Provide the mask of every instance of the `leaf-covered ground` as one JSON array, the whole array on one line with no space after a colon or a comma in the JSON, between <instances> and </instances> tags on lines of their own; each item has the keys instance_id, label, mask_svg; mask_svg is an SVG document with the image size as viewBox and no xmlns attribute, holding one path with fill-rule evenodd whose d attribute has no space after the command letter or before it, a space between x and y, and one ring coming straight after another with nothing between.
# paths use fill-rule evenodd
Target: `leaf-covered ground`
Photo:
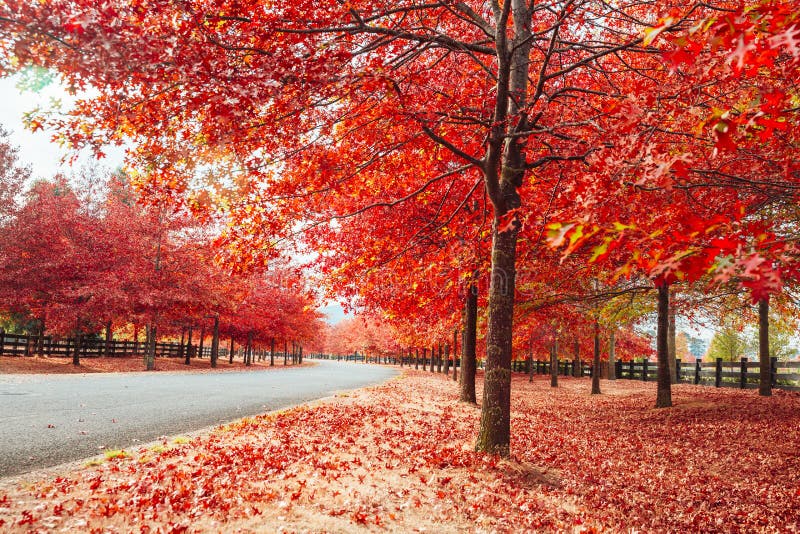
<instances>
[{"instance_id":1,"label":"leaf-covered ground","mask_svg":"<svg viewBox=\"0 0 800 534\"><path fill-rule=\"evenodd\" d=\"M20 356L1 356L0 361L0 374L68 374L118 372L137 372L145 370L143 358L138 356L109 358L103 357L82 358L80 367L73 366L71 358L24 357ZM155 371L213 372L228 370L235 370L239 371L251 369L263 370L269 368L269 360L263 361L254 361L250 367L245 366L240 357L230 365L227 358L220 358L216 369L211 370L209 358L193 359L188 367L182 358L155 358ZM283 368L283 357L275 358L275 368Z\"/></svg>"},{"instance_id":2,"label":"leaf-covered ground","mask_svg":"<svg viewBox=\"0 0 800 534\"><path fill-rule=\"evenodd\" d=\"M556 391L540 376L530 385L524 377L514 377L512 460L504 460L471 451L480 411L457 401L456 386L438 375L412 371L386 385L342 395L317 404L243 420L190 440L173 440L92 466L5 482L0 493L0 529L8 531L188 532L362 532L515 532L519 531L614 532L797 532L800 525L800 396L780 392L765 400L754 393L683 385L674 388L675 409L654 410L655 385L629 381L603 382L604 396L590 396L588 379L563 379Z\"/></svg>"}]
</instances>

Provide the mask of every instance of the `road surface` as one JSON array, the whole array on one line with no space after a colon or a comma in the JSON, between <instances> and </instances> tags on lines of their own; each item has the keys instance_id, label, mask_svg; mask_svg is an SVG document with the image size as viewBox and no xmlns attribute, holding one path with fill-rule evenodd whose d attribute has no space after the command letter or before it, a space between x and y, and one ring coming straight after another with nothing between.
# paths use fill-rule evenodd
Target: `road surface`
<instances>
[{"instance_id":1,"label":"road surface","mask_svg":"<svg viewBox=\"0 0 800 534\"><path fill-rule=\"evenodd\" d=\"M0 478L100 454L103 449L129 448L166 436L190 432L243 417L278 409L328 396L337 391L353 389L381 382L397 374L396 370L371 365L318 361L316 366L258 371L206 373L145 373L66 375L0 375Z\"/></svg>"}]
</instances>

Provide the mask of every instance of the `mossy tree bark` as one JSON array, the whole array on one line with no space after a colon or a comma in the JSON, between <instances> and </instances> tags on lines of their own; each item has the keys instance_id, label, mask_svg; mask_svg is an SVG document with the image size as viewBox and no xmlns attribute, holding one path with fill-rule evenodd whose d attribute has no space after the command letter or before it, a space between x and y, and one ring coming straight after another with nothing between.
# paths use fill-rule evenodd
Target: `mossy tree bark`
<instances>
[{"instance_id":1,"label":"mossy tree bark","mask_svg":"<svg viewBox=\"0 0 800 534\"><path fill-rule=\"evenodd\" d=\"M499 218L495 218L493 225L492 276L489 293L488 314L489 318L486 345L486 363L484 379L484 391L479 434L475 450L508 456L509 452L510 434L511 350L515 278L515 258L517 234L516 228L501 232Z\"/></svg>"},{"instance_id":2,"label":"mossy tree bark","mask_svg":"<svg viewBox=\"0 0 800 534\"><path fill-rule=\"evenodd\" d=\"M486 365L482 408L476 450L508 456L510 449L510 402L512 331L515 284L515 263L517 236L519 227L515 212L522 205L518 190L522 185L528 165L520 139L514 134L528 129L528 86L531 75L530 53L534 42L532 27L533 4L523 0L510 0L502 5L495 4L496 28L504 28L496 34L497 74L495 104L486 154L480 162L484 178L485 189L493 208L492 239L492 273L489 294L486 345ZM513 33L504 31L509 24L513 25Z\"/></svg>"}]
</instances>

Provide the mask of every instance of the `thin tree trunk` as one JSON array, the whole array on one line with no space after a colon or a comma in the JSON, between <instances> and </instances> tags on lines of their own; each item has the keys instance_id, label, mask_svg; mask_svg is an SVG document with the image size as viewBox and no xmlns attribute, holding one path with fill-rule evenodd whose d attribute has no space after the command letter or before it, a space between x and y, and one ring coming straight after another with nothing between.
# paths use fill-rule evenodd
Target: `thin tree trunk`
<instances>
[{"instance_id":1,"label":"thin tree trunk","mask_svg":"<svg viewBox=\"0 0 800 534\"><path fill-rule=\"evenodd\" d=\"M146 327L147 337L147 347L145 353L145 362L146 370L150 371L155 369L154 368L156 347L157 329L154 323L150 322Z\"/></svg>"},{"instance_id":2,"label":"thin tree trunk","mask_svg":"<svg viewBox=\"0 0 800 534\"><path fill-rule=\"evenodd\" d=\"M270 367L274 366L275 345L275 340L274 335L271 339L270 354Z\"/></svg>"},{"instance_id":3,"label":"thin tree trunk","mask_svg":"<svg viewBox=\"0 0 800 534\"><path fill-rule=\"evenodd\" d=\"M449 345L445 345L444 350L444 373L445 377L449 378L450 366L450 349Z\"/></svg>"},{"instance_id":4,"label":"thin tree trunk","mask_svg":"<svg viewBox=\"0 0 800 534\"><path fill-rule=\"evenodd\" d=\"M185 341L186 327L182 325L181 330L181 338L179 346L179 353L178 357L185 357L185 352L186 348L185 345Z\"/></svg>"},{"instance_id":5,"label":"thin tree trunk","mask_svg":"<svg viewBox=\"0 0 800 534\"><path fill-rule=\"evenodd\" d=\"M761 298L758 303L759 327L759 396L771 396L771 384L772 380L771 373L771 362L769 348L769 303L768 298Z\"/></svg>"},{"instance_id":6,"label":"thin tree trunk","mask_svg":"<svg viewBox=\"0 0 800 534\"><path fill-rule=\"evenodd\" d=\"M453 381L457 382L458 378L457 366L458 360L458 335L459 331L456 327L453 334L453 356L452 354L453 360L452 364L453 366Z\"/></svg>"},{"instance_id":7,"label":"thin tree trunk","mask_svg":"<svg viewBox=\"0 0 800 534\"><path fill-rule=\"evenodd\" d=\"M668 341L669 317L669 284L663 283L658 288L658 312L657 335L657 358L658 366L657 371L658 375L657 380L657 393L656 408L672 407L671 394L671 381L669 364Z\"/></svg>"},{"instance_id":8,"label":"thin tree trunk","mask_svg":"<svg viewBox=\"0 0 800 534\"><path fill-rule=\"evenodd\" d=\"M600 331L598 319L595 319L594 324L594 348L592 370L592 385L591 394L601 394L600 383Z\"/></svg>"},{"instance_id":9,"label":"thin tree trunk","mask_svg":"<svg viewBox=\"0 0 800 534\"><path fill-rule=\"evenodd\" d=\"M673 287L670 287L670 301L669 312L668 335L668 346L670 378L672 384L677 383L676 376L676 315L674 303L675 291Z\"/></svg>"},{"instance_id":10,"label":"thin tree trunk","mask_svg":"<svg viewBox=\"0 0 800 534\"><path fill-rule=\"evenodd\" d=\"M40 318L38 322L38 332L36 345L35 352L39 357L43 357L45 354L45 345L44 341L45 323L45 318Z\"/></svg>"},{"instance_id":11,"label":"thin tree trunk","mask_svg":"<svg viewBox=\"0 0 800 534\"><path fill-rule=\"evenodd\" d=\"M204 326L201 326L201 327L198 350L198 358L202 359L203 357L204 343L205 335L205 331Z\"/></svg>"},{"instance_id":12,"label":"thin tree trunk","mask_svg":"<svg viewBox=\"0 0 800 534\"><path fill-rule=\"evenodd\" d=\"M216 368L217 366L219 354L219 317L215 315L214 320L212 338L211 355L210 357L211 361L210 363L212 368Z\"/></svg>"},{"instance_id":13,"label":"thin tree trunk","mask_svg":"<svg viewBox=\"0 0 800 534\"><path fill-rule=\"evenodd\" d=\"M232 364L234 359L234 348L235 348L233 335L230 339L229 360L229 364Z\"/></svg>"},{"instance_id":14,"label":"thin tree trunk","mask_svg":"<svg viewBox=\"0 0 800 534\"><path fill-rule=\"evenodd\" d=\"M555 338L553 342L550 349L550 383L551 387L558 387L558 367L559 363L558 354L558 342Z\"/></svg>"},{"instance_id":15,"label":"thin tree trunk","mask_svg":"<svg viewBox=\"0 0 800 534\"><path fill-rule=\"evenodd\" d=\"M74 366L80 366L80 350L82 342L82 336L80 332L76 332L75 339L75 345L74 349L72 362Z\"/></svg>"},{"instance_id":16,"label":"thin tree trunk","mask_svg":"<svg viewBox=\"0 0 800 534\"><path fill-rule=\"evenodd\" d=\"M533 355L534 337L531 333L530 340L529 353L528 357L529 365L528 369L529 375L529 382L533 382L534 372Z\"/></svg>"},{"instance_id":17,"label":"thin tree trunk","mask_svg":"<svg viewBox=\"0 0 800 534\"><path fill-rule=\"evenodd\" d=\"M574 354L572 374L573 377L581 377L582 363L580 357L580 345L578 340L575 340L574 345Z\"/></svg>"},{"instance_id":18,"label":"thin tree trunk","mask_svg":"<svg viewBox=\"0 0 800 534\"><path fill-rule=\"evenodd\" d=\"M246 357L245 366L252 366L252 354L253 346L252 348L253 336L253 332L249 330L247 340L247 347L245 353L245 359Z\"/></svg>"},{"instance_id":19,"label":"thin tree trunk","mask_svg":"<svg viewBox=\"0 0 800 534\"><path fill-rule=\"evenodd\" d=\"M609 353L608 380L616 380L616 371L615 348L615 328L611 327L609 335Z\"/></svg>"},{"instance_id":20,"label":"thin tree trunk","mask_svg":"<svg viewBox=\"0 0 800 534\"><path fill-rule=\"evenodd\" d=\"M288 358L288 341L286 340L284 340L284 366L288 365L287 364Z\"/></svg>"},{"instance_id":21,"label":"thin tree trunk","mask_svg":"<svg viewBox=\"0 0 800 534\"><path fill-rule=\"evenodd\" d=\"M188 326L188 332L185 357L185 365L190 365L190 361L192 353L192 348L193 348L192 344L193 326Z\"/></svg>"},{"instance_id":22,"label":"thin tree trunk","mask_svg":"<svg viewBox=\"0 0 800 534\"><path fill-rule=\"evenodd\" d=\"M469 403L476 404L476 391L475 386L476 364L476 343L477 325L478 291L477 286L473 284L469 287L465 301L465 324L464 337L462 345L461 370L460 401Z\"/></svg>"}]
</instances>

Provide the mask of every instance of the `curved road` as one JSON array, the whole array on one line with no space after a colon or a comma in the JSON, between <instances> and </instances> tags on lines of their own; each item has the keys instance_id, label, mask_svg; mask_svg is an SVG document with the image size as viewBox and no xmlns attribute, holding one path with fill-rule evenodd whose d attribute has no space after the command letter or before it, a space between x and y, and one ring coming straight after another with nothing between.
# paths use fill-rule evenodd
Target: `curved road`
<instances>
[{"instance_id":1,"label":"curved road","mask_svg":"<svg viewBox=\"0 0 800 534\"><path fill-rule=\"evenodd\" d=\"M337 391L357 388L381 382L397 374L393 369L368 365L319 361L317 366L282 370L206 373L151 373L60 375L0 375L0 478L99 454L102 448L113 449L127 448L165 436L189 432L239 418L278 409L328 396Z\"/></svg>"}]
</instances>

